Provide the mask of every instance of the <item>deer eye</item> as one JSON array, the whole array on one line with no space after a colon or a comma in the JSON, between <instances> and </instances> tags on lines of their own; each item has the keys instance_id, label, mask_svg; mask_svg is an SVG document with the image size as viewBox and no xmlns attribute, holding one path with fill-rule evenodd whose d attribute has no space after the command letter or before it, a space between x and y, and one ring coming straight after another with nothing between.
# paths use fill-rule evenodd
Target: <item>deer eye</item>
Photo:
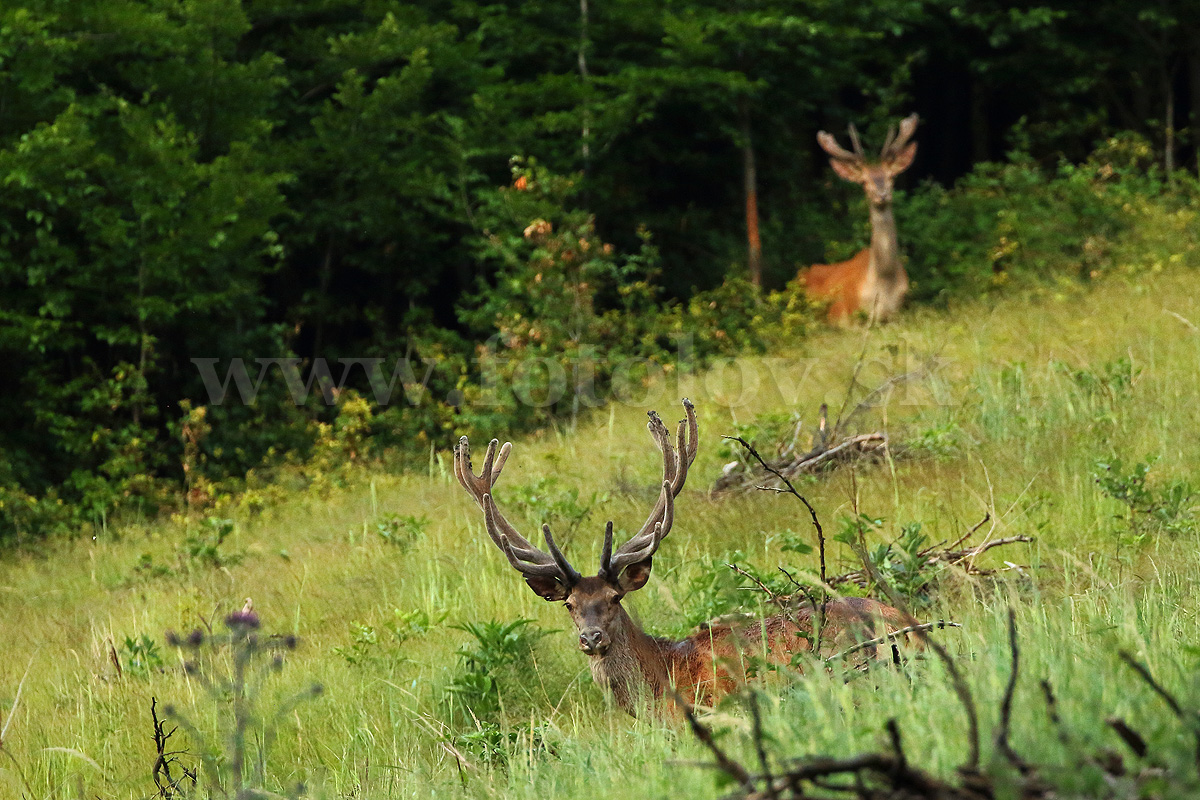
<instances>
[{"instance_id":1,"label":"deer eye","mask_svg":"<svg viewBox=\"0 0 1200 800\"><path fill-rule=\"evenodd\" d=\"M565 601L564 604L565 609L570 612L574 609L574 605L569 601Z\"/></svg>"}]
</instances>

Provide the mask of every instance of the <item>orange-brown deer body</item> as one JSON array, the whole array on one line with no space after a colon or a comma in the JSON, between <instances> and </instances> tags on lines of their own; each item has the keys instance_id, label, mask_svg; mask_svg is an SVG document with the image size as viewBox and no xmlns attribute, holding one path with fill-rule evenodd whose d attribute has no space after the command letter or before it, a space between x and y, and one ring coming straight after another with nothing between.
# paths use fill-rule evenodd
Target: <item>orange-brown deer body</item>
<instances>
[{"instance_id":1,"label":"orange-brown deer body","mask_svg":"<svg viewBox=\"0 0 1200 800\"><path fill-rule=\"evenodd\" d=\"M549 554L532 545L498 511L490 493L510 452L511 443L497 451L498 440L490 442L481 476L473 473L466 436L461 439L455 453L455 475L483 509L487 533L538 595L549 601L562 601L576 626L580 650L589 656L593 679L623 709L634 716L641 707L664 708L662 701L678 692L687 703L708 705L746 680L746 661L759 658L786 665L795 652L811 649L815 611L810 605L762 620L734 624L719 622L706 626L680 641L648 635L621 606L624 596L643 587L650 576L654 554L674 523L674 499L683 487L689 466L695 458L698 430L693 406L684 400L687 419L680 424L676 446L672 446L668 431L654 412L650 412L649 429L663 456L663 481L657 503L640 531L614 551L612 522L607 523L599 573L593 577L580 576L559 550L547 525L542 526ZM819 634L825 651L874 638L878 629L895 630L915 624L912 619L898 610L869 599L848 598L829 601L824 607L825 625Z\"/></svg>"},{"instance_id":2,"label":"orange-brown deer body","mask_svg":"<svg viewBox=\"0 0 1200 800\"><path fill-rule=\"evenodd\" d=\"M830 157L830 164L839 177L862 185L867 196L872 234L871 245L845 262L813 265L800 275L810 297L829 301L828 318L835 322L843 321L855 312L863 311L875 319L884 319L895 313L901 306L909 288L909 280L900 259L892 201L894 178L909 167L915 157L917 143L909 141L919 121L915 113L901 122L898 136L894 131L889 133L878 163L867 162L855 129L850 128L854 152L842 149L833 136L823 131L818 134L818 142Z\"/></svg>"}]
</instances>

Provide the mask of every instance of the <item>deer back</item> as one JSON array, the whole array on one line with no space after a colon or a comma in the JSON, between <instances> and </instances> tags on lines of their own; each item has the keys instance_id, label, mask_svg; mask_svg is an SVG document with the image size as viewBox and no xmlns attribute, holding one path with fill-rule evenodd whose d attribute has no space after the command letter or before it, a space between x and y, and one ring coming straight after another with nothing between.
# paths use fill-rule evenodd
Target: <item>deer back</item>
<instances>
[{"instance_id":1,"label":"deer back","mask_svg":"<svg viewBox=\"0 0 1200 800\"><path fill-rule=\"evenodd\" d=\"M819 615L812 605L804 604L793 611L759 620L722 621L708 624L669 648L668 667L677 689L689 703L710 705L745 683L755 662L783 665L792 663L796 653L810 652L815 641L814 622ZM916 624L912 617L892 607L871 599L850 597L832 600L824 608L824 624L820 637L822 656L832 655L855 645ZM857 661L891 658L891 649L886 643L863 649Z\"/></svg>"}]
</instances>

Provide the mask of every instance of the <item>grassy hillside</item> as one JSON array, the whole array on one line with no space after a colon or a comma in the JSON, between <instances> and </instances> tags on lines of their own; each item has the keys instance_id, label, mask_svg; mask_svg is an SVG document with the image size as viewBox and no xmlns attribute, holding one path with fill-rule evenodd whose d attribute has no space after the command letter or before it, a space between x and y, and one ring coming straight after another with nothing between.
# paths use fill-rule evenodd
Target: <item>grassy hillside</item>
<instances>
[{"instance_id":1,"label":"grassy hillside","mask_svg":"<svg viewBox=\"0 0 1200 800\"><path fill-rule=\"evenodd\" d=\"M913 445L905 458L833 473L800 485L832 532L853 507L884 521L874 537L889 542L914 521L933 542L956 539L987 512L992 519L975 538L1033 534L1037 542L993 551L988 564L1019 563L1000 583L950 580L920 616L958 620L963 628L939 633L975 692L985 733L993 726L1010 665L1004 613L1014 606L1024 655L1012 739L1042 763L1071 763L1044 711L1037 680L1051 680L1065 725L1079 740L1116 746L1102 720L1123 716L1166 751L1189 746L1152 693L1119 662L1117 650L1128 648L1181 697L1200 702L1200 624L1196 615L1200 557L1187 480L1200 485L1200 308L1194 273L1168 270L1030 298L1016 296L937 312L916 310L876 332L827 331L766 357L730 362L702 375L663 378L642 399L596 411L569 429L518 440L496 497L527 536L549 514L578 568L594 570L606 518L634 529L653 502L659 464L644 425L646 408L676 420L680 396L693 398L701 420L700 452L648 586L630 601L649 630L675 635L737 599L752 610L760 596L743 591L723 562L814 569L815 557L780 550L789 530L811 542L808 520L794 499L766 493L710 499L708 489L732 455L720 438L766 413L799 411L812 423L821 401L840 408L861 351L860 381L868 387L935 357L939 367L893 392L860 423ZM151 699L177 706L209 733L224 720L163 635L218 621L250 596L266 631L298 635L300 646L261 688L264 707L319 681L324 692L286 714L266 766L269 786L285 788L300 780L324 797L580 797L719 796L712 772L691 765L708 755L678 726L633 720L606 706L573 642L566 613L530 593L483 533L480 514L453 480L450 452L443 448L422 475L367 472L285 494L281 503L222 522L198 520L128 525L0 561L0 723L12 713L0 754L0 796L139 798L154 795ZM936 659L920 659L903 670L879 670L851 680L817 671L768 688L765 722L781 754L848 753L881 745L885 719L898 719L911 757L942 774L962 762L963 712ZM458 651L481 644L459 625L533 620L475 659L477 677ZM712 717L735 753L751 754L746 715L733 703ZM1113 494L1138 486L1134 465L1152 460L1144 487L1150 509L1133 520ZM481 664L493 663L499 709L469 711ZM171 741L188 767L201 747L181 731ZM856 566L847 546L831 544L832 571ZM1099 781L1084 769L1062 780ZM984 760L996 758L985 735Z\"/></svg>"}]
</instances>

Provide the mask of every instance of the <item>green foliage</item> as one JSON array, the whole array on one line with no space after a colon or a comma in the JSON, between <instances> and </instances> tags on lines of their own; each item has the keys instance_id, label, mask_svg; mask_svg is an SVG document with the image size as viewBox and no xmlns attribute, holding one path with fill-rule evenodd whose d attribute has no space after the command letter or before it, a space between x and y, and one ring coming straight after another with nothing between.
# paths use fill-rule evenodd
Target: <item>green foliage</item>
<instances>
[{"instance_id":1,"label":"green foliage","mask_svg":"<svg viewBox=\"0 0 1200 800\"><path fill-rule=\"evenodd\" d=\"M598 236L592 215L569 204L579 189L576 180L552 174L531 159L513 162L514 186L497 190L477 212L485 230L477 245L481 262L495 265L494 278L467 299L460 315L488 341L480 356L486 400L501 407L516 423L544 420L554 412L598 405L609 392L630 392L669 356L670 343L658 325L657 287L653 284L657 255L646 233L637 252L625 256Z\"/></svg>"},{"instance_id":2,"label":"green foliage","mask_svg":"<svg viewBox=\"0 0 1200 800\"><path fill-rule=\"evenodd\" d=\"M1073 368L1061 362L1052 363L1065 374L1086 394L1093 397L1098 396L1111 402L1128 396L1142 370L1134 366L1129 356L1123 356L1115 360L1107 362L1097 369Z\"/></svg>"},{"instance_id":3,"label":"green foliage","mask_svg":"<svg viewBox=\"0 0 1200 800\"><path fill-rule=\"evenodd\" d=\"M931 457L947 460L961 453L965 435L958 422L951 419L920 430L906 439L903 445L904 453L916 457Z\"/></svg>"},{"instance_id":4,"label":"green foliage","mask_svg":"<svg viewBox=\"0 0 1200 800\"><path fill-rule=\"evenodd\" d=\"M528 674L532 651L537 642L550 632L539 629L530 619L517 619L506 623L495 620L479 623L467 622L452 626L469 634L473 640L459 648L460 669L445 687L453 701L450 708L466 713L467 718L492 721L503 707L505 698L522 689L521 682Z\"/></svg>"},{"instance_id":5,"label":"green foliage","mask_svg":"<svg viewBox=\"0 0 1200 800\"><path fill-rule=\"evenodd\" d=\"M917 107L929 120L916 168L947 182L982 162L950 189L926 183L896 203L917 301L987 293L1016 279L1056 285L1188 260L1197 252L1196 183L1179 168L1195 159L1197 118L1179 65L1197 60L1196 12L1174 0L1149 9L1114 2L1086 15L1064 0L1016 9L992 0L967 7L942 0L889 0L866 4L682 1L654 4L617 0L598 7L411 2L315 7L208 0L180 4L33 0L0 10L0 372L0 540L108 525L113 514L204 513L288 469L322 490L390 448L414 458L464 432L527 429L639 391L657 375L804 335L813 315L795 282L769 293L745 283L745 165L755 157L767 284L781 286L804 264L851 252L865 242L861 191L832 178L812 134L854 120L874 142L899 111ZM382 408L366 395L378 385L358 366L295 402L274 367L265 371L254 402L213 398L192 359L216 358L220 381L234 358L254 360L295 356L306 370L344 358L395 358L438 365L423 384L419 372ZM1149 232L1170 234L1170 246L1145 247ZM1005 146L1023 154L994 164Z\"/></svg>"},{"instance_id":6,"label":"green foliage","mask_svg":"<svg viewBox=\"0 0 1200 800\"><path fill-rule=\"evenodd\" d=\"M1194 500L1198 490L1187 480L1174 480L1156 487L1148 481L1154 461L1136 463L1127 469L1121 458L1115 456L1096 465L1095 479L1102 493L1125 507L1126 531L1138 541L1157 535L1175 536L1193 532L1196 527Z\"/></svg>"},{"instance_id":7,"label":"green foliage","mask_svg":"<svg viewBox=\"0 0 1200 800\"><path fill-rule=\"evenodd\" d=\"M571 533L590 517L594 508L608 502L608 493L593 492L585 499L581 499L580 491L574 487L564 488L555 476L542 476L531 483L516 487L510 493L509 504L521 510L525 517L538 523L550 524L551 528L561 528L563 533Z\"/></svg>"},{"instance_id":8,"label":"green foliage","mask_svg":"<svg viewBox=\"0 0 1200 800\"><path fill-rule=\"evenodd\" d=\"M378 642L378 636L374 627L360 623L352 623L351 628L352 643L347 647L334 647L332 652L343 657L349 665L360 665L367 661L372 654Z\"/></svg>"},{"instance_id":9,"label":"green foliage","mask_svg":"<svg viewBox=\"0 0 1200 800\"><path fill-rule=\"evenodd\" d=\"M215 517L206 517L201 523L199 529L188 532L180 551L180 561L185 568L192 566L215 568L238 563L243 556L226 552L224 546L226 540L235 530L234 520Z\"/></svg>"},{"instance_id":10,"label":"green foliage","mask_svg":"<svg viewBox=\"0 0 1200 800\"><path fill-rule=\"evenodd\" d=\"M929 183L896 200L896 214L904 245L910 254L908 265L914 300L929 300L957 295L979 295L994 291L1014 279L1025 282L1089 281L1128 266L1118 242L1131 234L1151 198L1159 198L1153 214L1164 214L1178 203L1187 204L1194 195L1193 182L1182 176L1170 186L1149 158L1153 152L1144 139L1130 135L1103 142L1082 165L1060 160L1054 170L1046 170L1027 154L1014 152L1006 163L981 163L949 189ZM1153 260L1147 252L1135 255L1142 264Z\"/></svg>"},{"instance_id":11,"label":"green foliage","mask_svg":"<svg viewBox=\"0 0 1200 800\"><path fill-rule=\"evenodd\" d=\"M387 514L374 523L374 529L383 541L396 547L402 552L406 552L411 549L416 542L424 537L431 521L424 515L420 516L396 514Z\"/></svg>"},{"instance_id":12,"label":"green foliage","mask_svg":"<svg viewBox=\"0 0 1200 800\"><path fill-rule=\"evenodd\" d=\"M928 592L936 582L943 567L939 564L930 564L920 553L932 544L923 532L921 522L910 522L902 526L900 535L889 543L877 545L869 550L870 559L881 578L903 597L914 605L928 604Z\"/></svg>"},{"instance_id":13,"label":"green foliage","mask_svg":"<svg viewBox=\"0 0 1200 800\"><path fill-rule=\"evenodd\" d=\"M419 609L407 611L393 609L393 618L382 626L382 630L392 636L381 641L381 630L373 625L354 621L350 626L351 641L348 646L335 646L331 651L340 656L351 666L378 665L383 658L393 665L397 662L397 653L402 645L411 639L421 636L440 625L445 616L431 618L428 612Z\"/></svg>"},{"instance_id":14,"label":"green foliage","mask_svg":"<svg viewBox=\"0 0 1200 800\"><path fill-rule=\"evenodd\" d=\"M144 678L155 672L161 672L164 666L161 654L155 641L145 634L135 637L125 636L122 643L120 657L124 673L137 677Z\"/></svg>"},{"instance_id":15,"label":"green foliage","mask_svg":"<svg viewBox=\"0 0 1200 800\"><path fill-rule=\"evenodd\" d=\"M743 608L746 598L741 588L745 581L725 565L732 563L744 566L746 557L741 552L735 551L718 558L705 555L702 560L703 567L691 575L683 589L682 607L684 618L674 631L682 635L699 625Z\"/></svg>"}]
</instances>

